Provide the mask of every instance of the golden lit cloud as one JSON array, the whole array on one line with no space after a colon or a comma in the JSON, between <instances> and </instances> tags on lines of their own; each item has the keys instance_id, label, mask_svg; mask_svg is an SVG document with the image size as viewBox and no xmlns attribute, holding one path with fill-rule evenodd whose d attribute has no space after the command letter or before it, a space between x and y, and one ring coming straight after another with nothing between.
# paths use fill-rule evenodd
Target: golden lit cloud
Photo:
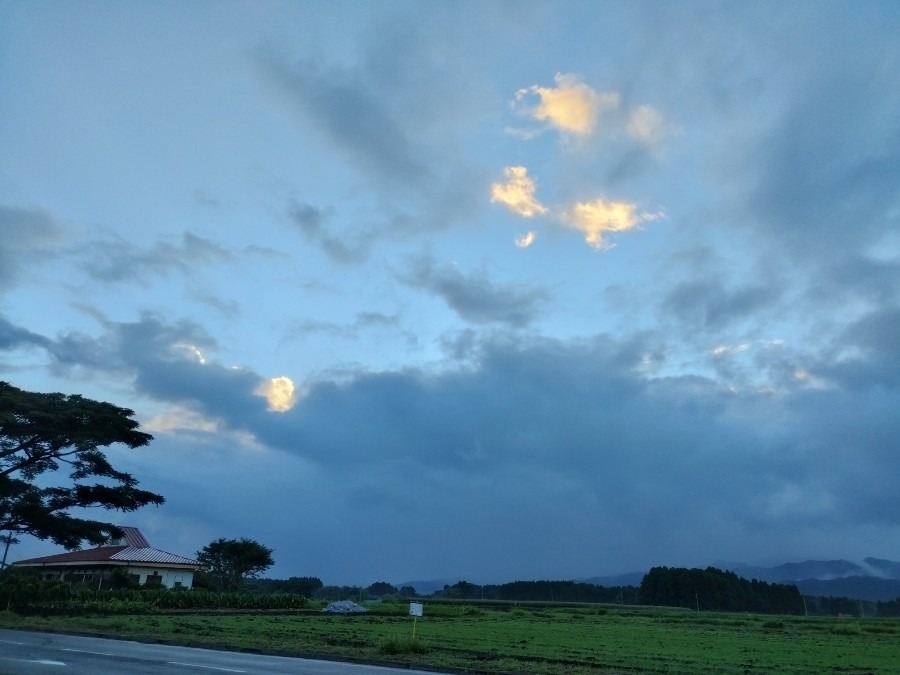
<instances>
[{"instance_id":1,"label":"golden lit cloud","mask_svg":"<svg viewBox=\"0 0 900 675\"><path fill-rule=\"evenodd\" d=\"M263 382L257 387L255 393L266 398L268 403L268 409L273 412L285 412L291 409L296 402L296 394L294 385L290 378L284 376L269 379Z\"/></svg>"},{"instance_id":2,"label":"golden lit cloud","mask_svg":"<svg viewBox=\"0 0 900 675\"><path fill-rule=\"evenodd\" d=\"M534 243L536 236L536 232L530 231L515 239L515 245L520 248L526 248L530 246Z\"/></svg>"},{"instance_id":3,"label":"golden lit cloud","mask_svg":"<svg viewBox=\"0 0 900 675\"><path fill-rule=\"evenodd\" d=\"M522 112L537 120L546 122L551 126L564 134L586 136L592 133L602 112L615 109L619 106L620 96L615 92L598 92L582 82L576 75L559 73L554 77L557 87L543 87L535 85L517 92L515 101L518 105L529 97L536 97L540 100L534 107L522 108Z\"/></svg>"},{"instance_id":4,"label":"golden lit cloud","mask_svg":"<svg viewBox=\"0 0 900 675\"><path fill-rule=\"evenodd\" d=\"M614 202L599 198L590 202L577 203L568 211L562 214L562 220L566 225L583 233L586 243L597 249L606 249L612 247L605 239L605 234L625 231L635 228L643 222L658 219L662 214L638 213L636 204L627 202Z\"/></svg>"},{"instance_id":5,"label":"golden lit cloud","mask_svg":"<svg viewBox=\"0 0 900 675\"><path fill-rule=\"evenodd\" d=\"M663 138L665 129L662 115L650 105L643 105L634 109L630 112L626 128L628 135L642 142L649 144L655 143Z\"/></svg>"},{"instance_id":6,"label":"golden lit cloud","mask_svg":"<svg viewBox=\"0 0 900 675\"><path fill-rule=\"evenodd\" d=\"M497 202L505 205L511 210L521 216L530 217L547 213L548 209L533 196L536 188L534 181L528 176L526 167L520 166L514 166L503 169L507 180L506 184L494 183L491 188L491 202Z\"/></svg>"}]
</instances>

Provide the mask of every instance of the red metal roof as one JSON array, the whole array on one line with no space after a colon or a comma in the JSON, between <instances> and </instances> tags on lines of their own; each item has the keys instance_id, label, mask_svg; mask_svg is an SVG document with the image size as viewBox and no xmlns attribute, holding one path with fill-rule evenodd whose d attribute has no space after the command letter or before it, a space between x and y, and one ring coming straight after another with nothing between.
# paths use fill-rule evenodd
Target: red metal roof
<instances>
[{"instance_id":1,"label":"red metal roof","mask_svg":"<svg viewBox=\"0 0 900 675\"><path fill-rule=\"evenodd\" d=\"M125 538L129 546L137 548L150 548L151 546L147 539L143 535L137 527L121 527L125 534Z\"/></svg>"},{"instance_id":2,"label":"red metal roof","mask_svg":"<svg viewBox=\"0 0 900 675\"><path fill-rule=\"evenodd\" d=\"M106 546L17 561L12 565L21 566L43 566L64 565L69 566L79 563L94 563L108 561L113 564L120 562L125 562L134 564L187 565L201 567L200 563L195 560L173 554L150 547L146 539L136 527L122 527L128 546Z\"/></svg>"},{"instance_id":3,"label":"red metal roof","mask_svg":"<svg viewBox=\"0 0 900 675\"><path fill-rule=\"evenodd\" d=\"M64 563L84 561L96 562L97 561L109 560L114 555L128 548L125 546L117 546L115 547L102 547L91 549L75 551L35 558L18 561L12 564L21 564L25 565L29 564L38 563L48 564L55 563Z\"/></svg>"}]
</instances>

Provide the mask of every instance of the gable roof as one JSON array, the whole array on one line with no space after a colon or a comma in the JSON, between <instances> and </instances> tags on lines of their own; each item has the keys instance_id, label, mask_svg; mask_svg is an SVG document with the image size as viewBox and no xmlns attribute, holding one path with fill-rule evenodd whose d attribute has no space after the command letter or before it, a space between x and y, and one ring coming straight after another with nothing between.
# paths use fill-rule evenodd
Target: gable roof
<instances>
[{"instance_id":1,"label":"gable roof","mask_svg":"<svg viewBox=\"0 0 900 675\"><path fill-rule=\"evenodd\" d=\"M125 526L119 528L124 531L124 537L127 542L128 546L138 548L150 548L151 546L147 539L143 535L137 527L123 527Z\"/></svg>"},{"instance_id":2,"label":"gable roof","mask_svg":"<svg viewBox=\"0 0 900 675\"><path fill-rule=\"evenodd\" d=\"M18 566L74 566L83 563L130 564L139 565L172 565L202 568L202 564L195 560L152 548L147 540L136 527L121 527L125 534L125 545L106 546L17 561L11 564Z\"/></svg>"}]
</instances>

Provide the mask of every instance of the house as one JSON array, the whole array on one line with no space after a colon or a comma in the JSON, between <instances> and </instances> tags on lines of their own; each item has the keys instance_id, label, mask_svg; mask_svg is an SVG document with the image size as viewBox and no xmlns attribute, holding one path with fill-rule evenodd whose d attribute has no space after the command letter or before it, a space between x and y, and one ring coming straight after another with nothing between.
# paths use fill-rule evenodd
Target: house
<instances>
[{"instance_id":1,"label":"house","mask_svg":"<svg viewBox=\"0 0 900 675\"><path fill-rule=\"evenodd\" d=\"M203 565L197 561L153 548L137 527L119 527L124 533L123 537L100 547L23 560L12 563L13 567L37 569L44 580L61 580L76 584L90 585L96 588L109 588L114 570L121 570L142 586L160 586L170 588L192 588L194 572L203 569Z\"/></svg>"}]
</instances>

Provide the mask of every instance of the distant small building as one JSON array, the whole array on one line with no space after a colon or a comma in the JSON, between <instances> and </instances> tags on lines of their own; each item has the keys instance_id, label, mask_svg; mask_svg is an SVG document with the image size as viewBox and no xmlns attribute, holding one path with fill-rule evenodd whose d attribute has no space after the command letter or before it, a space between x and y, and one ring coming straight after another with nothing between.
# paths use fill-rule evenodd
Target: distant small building
<instances>
[{"instance_id":1,"label":"distant small building","mask_svg":"<svg viewBox=\"0 0 900 675\"><path fill-rule=\"evenodd\" d=\"M115 570L121 570L139 585L151 587L157 586L171 588L191 588L195 571L203 570L203 565L195 560L152 548L138 528L121 526L125 536L100 547L23 560L12 563L13 567L37 569L44 580L61 580L74 584L88 585L97 588L107 588L111 585L112 575Z\"/></svg>"}]
</instances>

